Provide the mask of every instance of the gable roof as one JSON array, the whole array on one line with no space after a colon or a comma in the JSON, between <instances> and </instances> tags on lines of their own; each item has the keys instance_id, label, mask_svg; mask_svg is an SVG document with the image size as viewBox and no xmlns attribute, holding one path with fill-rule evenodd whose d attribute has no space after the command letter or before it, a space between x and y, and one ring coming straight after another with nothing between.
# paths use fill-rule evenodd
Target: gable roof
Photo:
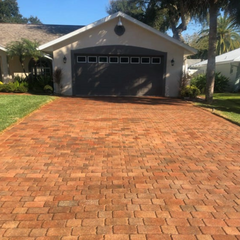
<instances>
[{"instance_id":1,"label":"gable roof","mask_svg":"<svg viewBox=\"0 0 240 240\"><path fill-rule=\"evenodd\" d=\"M221 55L216 56L216 63L222 64L227 63L236 62L240 62L240 48L236 49L232 51L225 53ZM190 67L200 67L206 65L207 65L208 61L209 60L204 60L206 61L203 61L199 63L191 65Z\"/></svg>"},{"instance_id":2,"label":"gable roof","mask_svg":"<svg viewBox=\"0 0 240 240\"><path fill-rule=\"evenodd\" d=\"M26 38L32 41L36 40L37 41L41 44L43 44L58 38L71 32L84 26L64 25L49 25L41 24L37 25L33 24L20 24L4 23L0 23L0 45L5 46L12 41L16 41L22 38Z\"/></svg>"},{"instance_id":3,"label":"gable roof","mask_svg":"<svg viewBox=\"0 0 240 240\"><path fill-rule=\"evenodd\" d=\"M94 28L111 20L120 17L124 18L137 25L171 42L185 49L185 52L190 55L190 54L194 54L198 52L193 48L159 31L125 14L121 12L117 12L117 13L101 19L100 20L88 25L68 34L40 46L38 50L49 51L53 51L55 45L71 38L90 29Z\"/></svg>"}]
</instances>

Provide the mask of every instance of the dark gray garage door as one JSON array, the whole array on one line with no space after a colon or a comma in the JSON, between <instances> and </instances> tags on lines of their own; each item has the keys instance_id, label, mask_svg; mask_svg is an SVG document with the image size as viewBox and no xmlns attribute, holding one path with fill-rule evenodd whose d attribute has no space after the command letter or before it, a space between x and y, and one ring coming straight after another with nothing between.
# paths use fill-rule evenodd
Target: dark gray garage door
<instances>
[{"instance_id":1,"label":"dark gray garage door","mask_svg":"<svg viewBox=\"0 0 240 240\"><path fill-rule=\"evenodd\" d=\"M165 87L164 73L165 65L165 57L162 53L146 49L132 47L112 46L93 48L73 52L73 59L74 64L73 69L73 91L74 95L116 95L120 96L124 95L135 96L163 96Z\"/></svg>"}]
</instances>

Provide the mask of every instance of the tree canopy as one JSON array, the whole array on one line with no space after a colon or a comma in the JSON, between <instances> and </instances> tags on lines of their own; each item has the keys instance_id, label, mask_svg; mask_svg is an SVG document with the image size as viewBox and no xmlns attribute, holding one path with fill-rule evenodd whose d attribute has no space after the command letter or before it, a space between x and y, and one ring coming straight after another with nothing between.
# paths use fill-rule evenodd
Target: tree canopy
<instances>
[{"instance_id":1,"label":"tree canopy","mask_svg":"<svg viewBox=\"0 0 240 240\"><path fill-rule=\"evenodd\" d=\"M17 0L0 0L0 23L24 23L37 24L41 24L41 21L36 17L31 16L28 18L24 17L20 14L18 5Z\"/></svg>"},{"instance_id":2,"label":"tree canopy","mask_svg":"<svg viewBox=\"0 0 240 240\"><path fill-rule=\"evenodd\" d=\"M240 31L239 26L236 22L234 18L230 16L225 12L225 14L221 14L218 16L217 23L217 43L216 47L217 49L216 53L217 55L221 55L222 54L240 47ZM186 35L185 40L190 46L198 50L198 53L190 57L191 58L196 58L207 59L208 53L209 30L209 28L207 28L203 27L203 28L199 33L195 33L192 35Z\"/></svg>"},{"instance_id":3,"label":"tree canopy","mask_svg":"<svg viewBox=\"0 0 240 240\"><path fill-rule=\"evenodd\" d=\"M183 41L182 32L185 31L190 20L190 13L187 9L184 4L184 0L151 0L147 1L143 0L111 0L107 9L108 14L112 14L118 11L121 11L149 25L158 30L165 32L169 29L171 29L173 33L173 37L178 40Z\"/></svg>"},{"instance_id":4,"label":"tree canopy","mask_svg":"<svg viewBox=\"0 0 240 240\"><path fill-rule=\"evenodd\" d=\"M35 41L33 42L27 39L24 38L19 41L14 41L9 43L6 48L7 50L7 56L11 58L18 57L20 63L22 67L24 73L27 77L24 63L26 59L27 58L31 58L36 62L41 56L42 58L42 53L38 50L37 49L39 45L39 43Z\"/></svg>"},{"instance_id":5,"label":"tree canopy","mask_svg":"<svg viewBox=\"0 0 240 240\"><path fill-rule=\"evenodd\" d=\"M173 33L173 37L181 41L183 40L182 36L182 32L186 30L190 19L195 19L201 22L206 20L209 14L208 54L206 100L208 103L212 102L213 96L215 76L215 61L217 41L217 18L220 11L222 10L230 13L235 22L240 24L240 0L147 0L149 1L141 0L111 0L108 10L108 13L112 13L118 11L122 11L129 14L126 8L130 3L142 11L140 15L136 15L138 20L142 21L156 28L153 23L154 23L158 20L161 24L157 27L160 31L162 28L167 29L171 29Z\"/></svg>"}]
</instances>

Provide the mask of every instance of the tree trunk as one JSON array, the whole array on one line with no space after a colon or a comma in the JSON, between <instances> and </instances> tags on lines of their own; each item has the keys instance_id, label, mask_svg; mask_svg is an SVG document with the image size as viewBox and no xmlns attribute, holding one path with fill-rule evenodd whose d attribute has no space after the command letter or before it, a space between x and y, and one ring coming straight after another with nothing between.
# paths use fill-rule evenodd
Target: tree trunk
<instances>
[{"instance_id":1,"label":"tree trunk","mask_svg":"<svg viewBox=\"0 0 240 240\"><path fill-rule=\"evenodd\" d=\"M218 10L219 10L217 5L216 0L211 0L210 3L209 11L210 17L210 24L209 37L208 56L207 73L206 92L205 99L207 103L211 104L213 99L214 88L215 78L215 59L216 53L217 33L217 20Z\"/></svg>"}]
</instances>

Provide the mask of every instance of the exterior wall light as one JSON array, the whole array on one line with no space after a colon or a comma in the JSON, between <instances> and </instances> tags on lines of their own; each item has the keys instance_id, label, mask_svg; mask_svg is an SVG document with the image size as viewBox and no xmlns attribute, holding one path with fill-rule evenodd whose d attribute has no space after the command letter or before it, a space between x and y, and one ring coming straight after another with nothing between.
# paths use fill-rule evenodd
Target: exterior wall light
<instances>
[{"instance_id":1,"label":"exterior wall light","mask_svg":"<svg viewBox=\"0 0 240 240\"><path fill-rule=\"evenodd\" d=\"M123 24L121 20L121 17L119 17L119 20L117 26L119 27L123 26Z\"/></svg>"},{"instance_id":2,"label":"exterior wall light","mask_svg":"<svg viewBox=\"0 0 240 240\"><path fill-rule=\"evenodd\" d=\"M174 66L175 62L174 57L171 61L171 65Z\"/></svg>"},{"instance_id":3,"label":"exterior wall light","mask_svg":"<svg viewBox=\"0 0 240 240\"><path fill-rule=\"evenodd\" d=\"M67 61L67 57L65 55L63 58L63 62L65 65Z\"/></svg>"},{"instance_id":4,"label":"exterior wall light","mask_svg":"<svg viewBox=\"0 0 240 240\"><path fill-rule=\"evenodd\" d=\"M115 34L119 36L122 36L125 32L125 26L124 28L123 24L121 20L121 17L119 17L118 22L114 29Z\"/></svg>"}]
</instances>

